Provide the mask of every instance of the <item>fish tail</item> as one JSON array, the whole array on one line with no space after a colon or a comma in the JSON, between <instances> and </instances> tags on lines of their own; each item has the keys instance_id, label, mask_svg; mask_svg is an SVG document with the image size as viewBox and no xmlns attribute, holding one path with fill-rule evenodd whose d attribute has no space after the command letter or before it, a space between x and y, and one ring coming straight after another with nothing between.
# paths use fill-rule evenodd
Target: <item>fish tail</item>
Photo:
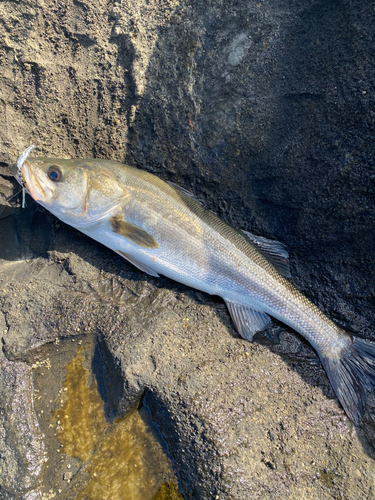
<instances>
[{"instance_id":1,"label":"fish tail","mask_svg":"<svg viewBox=\"0 0 375 500\"><path fill-rule=\"evenodd\" d=\"M375 387L375 343L358 337L351 337L345 333L345 341L338 356L328 356L319 354L321 361L336 395L340 401L346 413L356 426L359 426L364 412L368 393Z\"/></svg>"}]
</instances>

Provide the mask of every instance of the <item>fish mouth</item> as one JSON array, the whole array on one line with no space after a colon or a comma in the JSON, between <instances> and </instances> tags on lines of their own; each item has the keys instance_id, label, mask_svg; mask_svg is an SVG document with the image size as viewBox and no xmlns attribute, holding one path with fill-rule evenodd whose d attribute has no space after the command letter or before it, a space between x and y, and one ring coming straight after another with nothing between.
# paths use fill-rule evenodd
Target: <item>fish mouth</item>
<instances>
[{"instance_id":1,"label":"fish mouth","mask_svg":"<svg viewBox=\"0 0 375 500\"><path fill-rule=\"evenodd\" d=\"M42 184L37 175L33 175L31 167L27 162L27 158L30 153L35 147L33 144L26 149L22 152L18 159L16 168L13 166L13 172L16 179L27 191L32 197L36 201L45 202L52 196L52 192L46 184Z\"/></svg>"},{"instance_id":2,"label":"fish mouth","mask_svg":"<svg viewBox=\"0 0 375 500\"><path fill-rule=\"evenodd\" d=\"M21 176L23 184L26 189L35 201L40 201L45 202L49 199L52 194L50 189L46 185L42 185L37 176L32 174L30 166L27 161L24 161L20 169Z\"/></svg>"}]
</instances>

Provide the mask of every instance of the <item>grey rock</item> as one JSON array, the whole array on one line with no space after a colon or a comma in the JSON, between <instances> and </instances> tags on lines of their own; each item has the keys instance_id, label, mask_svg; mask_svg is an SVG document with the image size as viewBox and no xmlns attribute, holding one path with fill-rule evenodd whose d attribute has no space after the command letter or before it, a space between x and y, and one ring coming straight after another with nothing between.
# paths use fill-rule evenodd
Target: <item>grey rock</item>
<instances>
[{"instance_id":1,"label":"grey rock","mask_svg":"<svg viewBox=\"0 0 375 500\"><path fill-rule=\"evenodd\" d=\"M73 475L73 473L69 471L67 472L65 472L63 477L64 481L70 481L72 479Z\"/></svg>"},{"instance_id":2,"label":"grey rock","mask_svg":"<svg viewBox=\"0 0 375 500\"><path fill-rule=\"evenodd\" d=\"M0 473L1 480L0 487L1 498L11 499L22 496L22 498L29 499L38 498L38 492L41 482L42 463L44 458L44 441L33 408L33 390L31 374L31 368L24 363L14 363L1 356L0 361Z\"/></svg>"}]
</instances>

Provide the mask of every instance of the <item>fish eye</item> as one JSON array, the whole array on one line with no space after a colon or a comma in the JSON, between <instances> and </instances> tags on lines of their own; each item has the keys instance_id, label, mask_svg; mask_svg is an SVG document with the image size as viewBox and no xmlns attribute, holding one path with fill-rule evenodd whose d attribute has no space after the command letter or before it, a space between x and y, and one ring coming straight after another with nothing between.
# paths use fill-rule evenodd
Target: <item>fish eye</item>
<instances>
[{"instance_id":1,"label":"fish eye","mask_svg":"<svg viewBox=\"0 0 375 500\"><path fill-rule=\"evenodd\" d=\"M61 170L58 166L54 165L48 168L47 174L50 180L57 182L61 180L62 178L62 174Z\"/></svg>"}]
</instances>

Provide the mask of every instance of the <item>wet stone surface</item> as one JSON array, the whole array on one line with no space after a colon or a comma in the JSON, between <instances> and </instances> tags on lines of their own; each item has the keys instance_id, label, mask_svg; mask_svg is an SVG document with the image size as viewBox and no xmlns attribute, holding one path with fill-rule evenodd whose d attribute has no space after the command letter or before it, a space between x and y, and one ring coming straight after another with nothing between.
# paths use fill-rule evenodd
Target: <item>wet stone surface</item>
<instances>
[{"instance_id":1,"label":"wet stone surface","mask_svg":"<svg viewBox=\"0 0 375 500\"><path fill-rule=\"evenodd\" d=\"M115 419L108 395L113 386L111 375L107 370L95 335L88 334L74 339L58 340L39 349L34 355L39 359L32 364L34 388L34 406L46 448L41 485L42 498L81 499L95 499L132 498L136 500L153 500L158 494L160 499L168 500L168 496L162 494L163 490L174 489L176 500L183 498L178 493L177 479L173 473L170 461L166 454L167 449L152 423L147 410L143 405L138 412L135 406L132 412Z\"/></svg>"},{"instance_id":2,"label":"wet stone surface","mask_svg":"<svg viewBox=\"0 0 375 500\"><path fill-rule=\"evenodd\" d=\"M301 337L277 324L250 344L238 338L222 302L167 280L148 277L106 249L54 219L27 198L27 208L21 210L18 189L7 168L29 144L35 144L39 155L62 157L97 157L125 161L188 188L230 224L287 243L291 254L292 282L332 319L365 338L374 339L375 251L373 236L375 208L374 122L373 2L308 0L272 2L175 0L145 1L21 1L0 3L0 337L0 498L40 499L51 494L47 466L57 459L50 450L55 438L45 416L52 408L40 407L41 379L44 346L75 344L89 334L97 338L112 382L107 403L111 418L128 414L141 402L164 439L186 499L358 499L374 497L375 399L369 398L362 428L355 429L337 402L314 351ZM48 404L61 389L72 352L61 358ZM172 483L164 483L154 500L179 495ZM61 471L61 483L73 485L77 464ZM100 376L93 371L92 379L100 390Z\"/></svg>"},{"instance_id":3,"label":"wet stone surface","mask_svg":"<svg viewBox=\"0 0 375 500\"><path fill-rule=\"evenodd\" d=\"M367 413L364 430L354 428L337 402L313 350L298 335L281 328L251 344L238 337L221 302L166 280L146 277L99 245L87 243L85 256L52 251L47 258L38 258L25 262L4 264L1 288L1 302L9 332L19 319L13 308L22 311L23 322L29 325L28 343L16 341L14 336L3 335L3 374L11 367L29 386L18 389L27 399L16 400L20 409L15 416L4 399L3 414L6 425L14 425L12 441L7 435L3 443L3 453L13 458L5 460L9 467L14 463L14 474L25 478L22 490L26 498L39 498L36 494L49 484L47 465L52 466L59 444L43 415L50 410L37 401L44 388L42 373L47 373L53 357L40 354L40 345L51 341L60 366L55 368L56 380L51 390L63 389L67 355L55 349L70 350L95 332L111 380L107 403L109 414L123 415L134 409L140 403L149 411L165 441L186 498L266 498L270 495L282 498L340 498L341 492L348 491L351 498L360 498L362 490L372 496L374 467L371 442L365 436L372 429L371 412ZM58 229L57 241L70 237L72 231L64 227ZM70 458L64 462L72 465L63 474L77 473L78 463ZM4 492L5 498L11 498L16 485L9 484ZM55 290L51 276L59 275L60 286ZM92 376L100 386L102 376L94 371ZM15 455L14 442L22 443L22 449ZM10 305L6 300L10 295L18 299ZM49 393L43 401L57 401ZM32 474L34 462L38 464L37 474ZM25 418L29 424L20 427ZM9 384L5 393L9 399Z\"/></svg>"}]
</instances>

